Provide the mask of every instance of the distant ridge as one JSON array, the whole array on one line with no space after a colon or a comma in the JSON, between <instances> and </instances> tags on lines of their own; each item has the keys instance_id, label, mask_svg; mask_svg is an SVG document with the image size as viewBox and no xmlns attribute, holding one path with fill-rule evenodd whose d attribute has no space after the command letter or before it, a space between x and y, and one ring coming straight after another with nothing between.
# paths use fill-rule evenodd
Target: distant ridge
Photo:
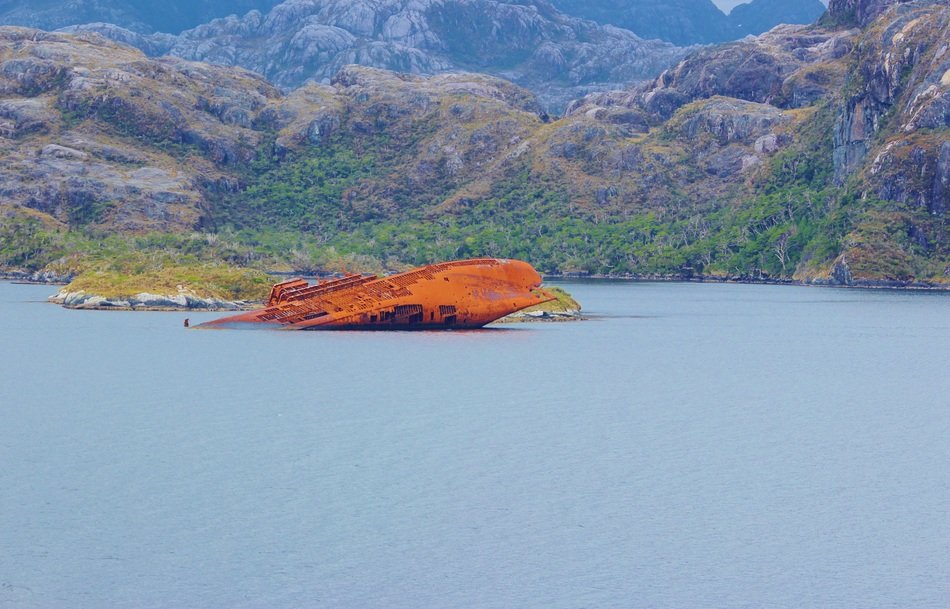
<instances>
[{"instance_id":1,"label":"distant ridge","mask_svg":"<svg viewBox=\"0 0 950 609\"><path fill-rule=\"evenodd\" d=\"M729 15L724 14L711 0L552 0L553 4L566 13L625 28L644 38L666 40L678 45L709 44L739 39L744 36L760 34L780 24L809 24L818 19L825 11L825 6L818 0L755 0L735 7Z\"/></svg>"},{"instance_id":2,"label":"distant ridge","mask_svg":"<svg viewBox=\"0 0 950 609\"><path fill-rule=\"evenodd\" d=\"M137 47L152 56L167 54L191 60L248 68L287 90L309 81L329 82L344 65L355 64L412 74L434 74L461 70L481 72L506 78L535 92L549 111L558 112L578 96L652 78L684 55L685 50L666 42L641 39L629 31L565 15L544 0L515 2L492 0L286 0L265 14L254 10L243 16L217 19L176 36L165 34L142 35L110 24L92 24L68 29L72 31L95 31L107 37Z\"/></svg>"},{"instance_id":3,"label":"distant ridge","mask_svg":"<svg viewBox=\"0 0 950 609\"><path fill-rule=\"evenodd\" d=\"M281 0L163 0L159 2L152 0L73 0L66 2L62 0L0 0L0 24L33 27L50 31L64 27L98 22L109 23L143 34L162 32L175 34L219 17L224 17L230 14L244 14L251 10L269 10Z\"/></svg>"}]
</instances>

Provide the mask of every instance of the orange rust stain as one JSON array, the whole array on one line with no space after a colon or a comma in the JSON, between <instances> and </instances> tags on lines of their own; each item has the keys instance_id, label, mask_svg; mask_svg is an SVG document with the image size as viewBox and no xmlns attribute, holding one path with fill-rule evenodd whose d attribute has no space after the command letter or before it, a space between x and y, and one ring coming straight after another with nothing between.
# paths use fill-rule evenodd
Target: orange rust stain
<instances>
[{"instance_id":1,"label":"orange rust stain","mask_svg":"<svg viewBox=\"0 0 950 609\"><path fill-rule=\"evenodd\" d=\"M552 300L554 296L540 288L541 277L529 264L518 260L486 258L446 262L421 267L407 272L381 278L374 275L350 275L312 285L299 278L274 285L265 308L204 323L200 327L233 327L269 325L277 328L301 330L334 329L357 329L364 330L477 328L524 308Z\"/></svg>"}]
</instances>

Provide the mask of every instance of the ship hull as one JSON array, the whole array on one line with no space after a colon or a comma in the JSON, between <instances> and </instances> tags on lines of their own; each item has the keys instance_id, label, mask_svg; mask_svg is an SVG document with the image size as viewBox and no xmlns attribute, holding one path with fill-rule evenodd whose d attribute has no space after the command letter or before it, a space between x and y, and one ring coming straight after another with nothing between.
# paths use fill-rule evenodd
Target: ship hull
<instances>
[{"instance_id":1,"label":"ship hull","mask_svg":"<svg viewBox=\"0 0 950 609\"><path fill-rule=\"evenodd\" d=\"M212 328L269 328L293 330L432 330L479 328L508 314L555 298L540 288L541 277L529 264L517 260L495 259L473 259L429 265L387 277L352 275L310 286L300 279L276 284L265 308L208 322L195 327Z\"/></svg>"}]
</instances>

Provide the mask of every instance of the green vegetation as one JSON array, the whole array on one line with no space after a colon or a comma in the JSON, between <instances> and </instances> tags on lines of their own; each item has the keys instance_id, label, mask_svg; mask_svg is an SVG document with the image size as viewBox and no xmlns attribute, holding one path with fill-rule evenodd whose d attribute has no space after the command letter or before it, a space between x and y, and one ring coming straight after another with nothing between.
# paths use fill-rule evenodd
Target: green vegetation
<instances>
[{"instance_id":1,"label":"green vegetation","mask_svg":"<svg viewBox=\"0 0 950 609\"><path fill-rule=\"evenodd\" d=\"M556 313L575 312L581 310L581 306L565 289L555 286L545 286L545 290L554 295L557 299L529 307L523 311L528 312L543 311Z\"/></svg>"},{"instance_id":2,"label":"green vegetation","mask_svg":"<svg viewBox=\"0 0 950 609\"><path fill-rule=\"evenodd\" d=\"M65 253L65 244L60 233L46 229L41 221L28 215L0 216L0 268L12 268L37 271L42 269Z\"/></svg>"},{"instance_id":3,"label":"green vegetation","mask_svg":"<svg viewBox=\"0 0 950 609\"><path fill-rule=\"evenodd\" d=\"M144 292L162 295L173 295L183 292L204 298L256 301L265 299L274 280L267 274L256 270L217 265L181 266L154 260L145 260L140 258L119 266L106 264L101 268L92 268L84 270L66 287L67 291L74 292L83 291L105 297L129 297Z\"/></svg>"}]
</instances>

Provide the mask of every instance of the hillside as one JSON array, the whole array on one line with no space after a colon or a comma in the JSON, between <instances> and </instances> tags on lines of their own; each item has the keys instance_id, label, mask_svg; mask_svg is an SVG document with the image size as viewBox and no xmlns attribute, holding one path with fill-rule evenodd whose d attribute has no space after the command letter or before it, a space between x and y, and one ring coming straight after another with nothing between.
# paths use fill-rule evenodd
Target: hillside
<instances>
[{"instance_id":1,"label":"hillside","mask_svg":"<svg viewBox=\"0 0 950 609\"><path fill-rule=\"evenodd\" d=\"M7 28L0 31L0 205L3 266L33 270L67 268L79 259L151 259L156 257L305 270L343 264L352 269L381 269L463 256L492 255L524 258L547 272L789 279L847 284L947 283L950 279L950 140L947 129L950 112L950 9L943 2L920 0L891 7L861 29L846 26L785 26L756 38L696 51L653 81L626 91L596 94L574 102L563 119L548 120L530 93L502 79L473 74L414 76L355 66L343 68L330 84L309 84L287 95L249 72L168 58L156 60L92 34L73 36Z\"/></svg>"}]
</instances>

